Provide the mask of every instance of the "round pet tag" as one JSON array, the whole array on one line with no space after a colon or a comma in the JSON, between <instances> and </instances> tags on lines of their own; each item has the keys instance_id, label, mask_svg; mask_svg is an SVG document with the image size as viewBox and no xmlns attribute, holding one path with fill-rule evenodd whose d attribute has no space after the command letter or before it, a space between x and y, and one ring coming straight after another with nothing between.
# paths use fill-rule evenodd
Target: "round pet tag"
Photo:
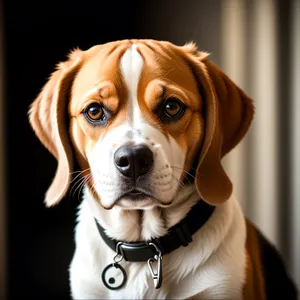
<instances>
[{"instance_id":1,"label":"round pet tag","mask_svg":"<svg viewBox=\"0 0 300 300\"><path fill-rule=\"evenodd\" d=\"M117 263L112 263L105 268L102 273L102 280L104 284L108 289L115 290L122 288L125 284L127 280L127 276L125 270Z\"/></svg>"}]
</instances>

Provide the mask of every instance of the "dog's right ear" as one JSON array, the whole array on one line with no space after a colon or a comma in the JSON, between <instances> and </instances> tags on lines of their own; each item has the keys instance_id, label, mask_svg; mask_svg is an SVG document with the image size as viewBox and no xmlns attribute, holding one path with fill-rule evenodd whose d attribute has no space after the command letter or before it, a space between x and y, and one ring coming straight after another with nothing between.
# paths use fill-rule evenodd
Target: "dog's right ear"
<instances>
[{"instance_id":1,"label":"dog's right ear","mask_svg":"<svg viewBox=\"0 0 300 300\"><path fill-rule=\"evenodd\" d=\"M225 170L221 162L222 158L238 144L243 138L247 132L252 122L254 111L253 101L247 96L243 90L239 87L215 64L207 58L208 54L197 50L197 47L193 43L185 45L181 49L185 55L184 57L195 77L204 106L204 115L205 129L204 140L198 160L198 164L196 172L195 181L196 187L202 199L212 205L217 205L223 203L231 196L233 188L232 183Z\"/></svg>"},{"instance_id":2,"label":"dog's right ear","mask_svg":"<svg viewBox=\"0 0 300 300\"><path fill-rule=\"evenodd\" d=\"M67 121L67 109L70 92L73 81L82 63L82 53L79 49L71 52L67 61L59 64L56 71L52 74L48 81L42 89L39 95L31 105L29 112L29 120L32 127L40 141L50 152L57 160L58 164L55 176L45 195L45 202L48 207L55 205L64 197L69 187L72 169L73 160L71 147L68 134Z\"/></svg>"}]
</instances>

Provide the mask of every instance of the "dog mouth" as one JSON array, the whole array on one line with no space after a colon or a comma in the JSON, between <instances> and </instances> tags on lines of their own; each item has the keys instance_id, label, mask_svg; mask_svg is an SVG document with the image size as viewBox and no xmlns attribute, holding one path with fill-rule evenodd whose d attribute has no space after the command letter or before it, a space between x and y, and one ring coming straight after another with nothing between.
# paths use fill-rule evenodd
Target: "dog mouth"
<instances>
[{"instance_id":1,"label":"dog mouth","mask_svg":"<svg viewBox=\"0 0 300 300\"><path fill-rule=\"evenodd\" d=\"M133 201L143 200L151 198L154 200L154 198L151 193L145 192L146 191L142 191L135 189L134 189L129 192L125 193L122 197L123 198L128 198Z\"/></svg>"},{"instance_id":2,"label":"dog mouth","mask_svg":"<svg viewBox=\"0 0 300 300\"><path fill-rule=\"evenodd\" d=\"M116 202L120 206L127 209L147 209L156 206L160 205L160 201L153 196L150 192L134 188L133 189L120 195L120 196Z\"/></svg>"}]
</instances>

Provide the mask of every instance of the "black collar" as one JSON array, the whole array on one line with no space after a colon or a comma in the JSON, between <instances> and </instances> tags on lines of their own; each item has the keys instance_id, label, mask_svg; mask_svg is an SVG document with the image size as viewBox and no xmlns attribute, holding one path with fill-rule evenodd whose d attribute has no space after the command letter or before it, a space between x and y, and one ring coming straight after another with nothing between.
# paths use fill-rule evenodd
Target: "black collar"
<instances>
[{"instance_id":1,"label":"black collar","mask_svg":"<svg viewBox=\"0 0 300 300\"><path fill-rule=\"evenodd\" d=\"M208 204L201 200L195 204L182 221L170 228L168 232L165 236L147 241L129 242L115 240L106 235L104 228L103 228L96 219L96 224L100 234L108 246L114 251L121 255L126 261L137 262L147 261L159 253L161 256L171 252L182 246L186 247L192 240L192 235L202 227L210 217L214 211L215 207Z\"/></svg>"}]
</instances>

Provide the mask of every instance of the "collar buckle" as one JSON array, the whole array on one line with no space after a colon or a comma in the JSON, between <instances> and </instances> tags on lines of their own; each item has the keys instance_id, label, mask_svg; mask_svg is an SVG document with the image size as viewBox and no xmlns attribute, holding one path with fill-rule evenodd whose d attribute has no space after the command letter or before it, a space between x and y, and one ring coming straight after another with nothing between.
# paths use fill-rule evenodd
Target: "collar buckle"
<instances>
[{"instance_id":1,"label":"collar buckle","mask_svg":"<svg viewBox=\"0 0 300 300\"><path fill-rule=\"evenodd\" d=\"M155 288L158 289L161 287L162 281L162 253L158 246L155 244L151 242L147 244L154 247L156 251L156 253L154 256L154 257L148 259L147 263L153 279L154 285ZM153 265L156 261L157 265L156 271L153 270Z\"/></svg>"},{"instance_id":2,"label":"collar buckle","mask_svg":"<svg viewBox=\"0 0 300 300\"><path fill-rule=\"evenodd\" d=\"M117 264L123 260L124 256L123 250L122 247L123 243L122 242L118 242L116 246L116 251L115 249L116 254L113 259L114 262L113 265Z\"/></svg>"}]
</instances>

